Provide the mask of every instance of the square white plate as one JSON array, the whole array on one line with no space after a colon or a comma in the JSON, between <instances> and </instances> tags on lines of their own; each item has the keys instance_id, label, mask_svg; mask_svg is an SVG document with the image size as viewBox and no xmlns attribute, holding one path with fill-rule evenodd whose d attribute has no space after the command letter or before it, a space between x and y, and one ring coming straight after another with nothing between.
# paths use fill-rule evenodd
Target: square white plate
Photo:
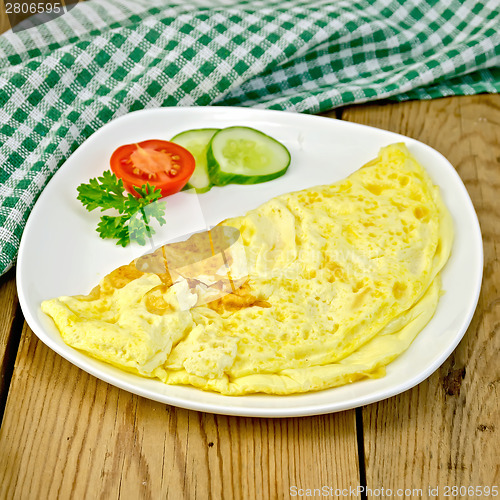
<instances>
[{"instance_id":1,"label":"square white plate","mask_svg":"<svg viewBox=\"0 0 500 500\"><path fill-rule=\"evenodd\" d=\"M481 286L483 263L482 239L476 214L465 187L452 165L437 151L413 139L386 131L348 122L310 115L234 107L176 107L137 111L110 122L86 140L53 177L39 198L28 220L21 242L17 266L17 284L20 303L27 322L36 335L48 346L78 367L107 382L138 395L176 406L220 414L267 417L305 416L343 410L374 402L400 393L423 381L443 363L462 338L473 316ZM95 230L100 216L98 211L88 213L77 199L77 186L109 169L109 157L118 146L149 139L169 139L181 131L196 128L220 128L233 125L252 126L281 141L290 151L292 160L288 172L282 177L267 183L247 186L229 185L198 196L196 204L185 192L167 198L167 224L158 230L153 244L157 245L215 224L226 218L242 214L277 195L321 184L329 184L345 177L376 156L380 148L396 142L404 142L440 188L454 221L455 237L451 256L442 274L444 294L432 319L406 352L388 366L386 376L318 392L287 396L252 395L240 397L231 397L182 386L172 386L128 373L94 359L66 345L52 321L40 311L40 302L57 296L87 293L110 271L151 250L134 244L123 248L100 238Z\"/></svg>"}]
</instances>

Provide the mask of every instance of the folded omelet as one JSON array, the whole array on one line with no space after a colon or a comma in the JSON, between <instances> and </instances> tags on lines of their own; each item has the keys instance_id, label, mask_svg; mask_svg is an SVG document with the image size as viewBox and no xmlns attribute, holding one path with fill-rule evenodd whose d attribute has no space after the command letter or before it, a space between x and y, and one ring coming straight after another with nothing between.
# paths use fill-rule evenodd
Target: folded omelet
<instances>
[{"instance_id":1,"label":"folded omelet","mask_svg":"<svg viewBox=\"0 0 500 500\"><path fill-rule=\"evenodd\" d=\"M385 366L406 350L435 312L441 291L439 274L449 256L453 238L452 220L437 188L403 143L382 148L377 158L340 182L278 196L240 217L228 219L208 233L198 234L183 244L167 245L110 273L87 296L61 297L43 302L42 310L52 318L67 344L122 369L169 384L183 384L228 395L255 393L286 394L320 390L349 383L363 378L384 376Z\"/></svg>"}]
</instances>

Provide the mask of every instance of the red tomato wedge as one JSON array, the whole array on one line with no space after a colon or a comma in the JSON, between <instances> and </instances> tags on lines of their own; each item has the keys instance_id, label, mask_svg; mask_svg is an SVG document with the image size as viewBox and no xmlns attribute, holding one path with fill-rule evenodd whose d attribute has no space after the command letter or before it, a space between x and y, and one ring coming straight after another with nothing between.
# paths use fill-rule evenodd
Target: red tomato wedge
<instances>
[{"instance_id":1,"label":"red tomato wedge","mask_svg":"<svg viewBox=\"0 0 500 500\"><path fill-rule=\"evenodd\" d=\"M124 145L116 149L111 156L110 163L111 169L117 176L123 180L124 186L128 191L135 195L134 186L140 187L147 183L161 190L162 196L173 194L181 190L187 183L195 168L195 160L193 156L188 150L177 144L162 140L148 140L137 143Z\"/></svg>"}]
</instances>

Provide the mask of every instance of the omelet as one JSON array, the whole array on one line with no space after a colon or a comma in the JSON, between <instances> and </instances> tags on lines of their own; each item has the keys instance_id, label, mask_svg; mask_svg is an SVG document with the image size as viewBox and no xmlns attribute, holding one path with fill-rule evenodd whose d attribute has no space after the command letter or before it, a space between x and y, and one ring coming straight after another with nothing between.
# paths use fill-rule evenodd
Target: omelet
<instances>
[{"instance_id":1,"label":"omelet","mask_svg":"<svg viewBox=\"0 0 500 500\"><path fill-rule=\"evenodd\" d=\"M52 318L66 344L122 369L169 384L186 385L227 395L258 393L281 395L321 390L385 374L385 366L406 350L436 311L441 293L440 274L450 254L453 238L452 220L438 189L404 144L400 143L381 148L378 157L342 181L278 196L240 217L225 220L209 233L195 235L185 244L167 245L110 273L87 296L59 297L42 302L41 310Z\"/></svg>"}]
</instances>

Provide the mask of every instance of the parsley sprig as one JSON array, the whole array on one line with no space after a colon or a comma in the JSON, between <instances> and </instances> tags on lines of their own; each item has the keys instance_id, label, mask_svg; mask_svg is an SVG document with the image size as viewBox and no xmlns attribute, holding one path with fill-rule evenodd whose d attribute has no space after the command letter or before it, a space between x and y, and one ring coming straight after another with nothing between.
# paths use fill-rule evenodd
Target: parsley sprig
<instances>
[{"instance_id":1,"label":"parsley sprig","mask_svg":"<svg viewBox=\"0 0 500 500\"><path fill-rule=\"evenodd\" d=\"M153 217L161 225L165 224L164 212L165 208L165 202L157 202L161 197L161 191L148 183L142 186L133 188L141 196L135 197L129 193L125 196L123 181L110 171L105 171L101 177L90 179L89 183L80 185L77 189L79 193L77 197L89 212L98 208L102 210L115 209L120 215L113 216L103 215L97 227L97 231L101 238L110 238L117 239L117 245L126 246L133 240L142 245L146 245L146 238L156 233L152 226L151 228L150 222Z\"/></svg>"}]
</instances>

